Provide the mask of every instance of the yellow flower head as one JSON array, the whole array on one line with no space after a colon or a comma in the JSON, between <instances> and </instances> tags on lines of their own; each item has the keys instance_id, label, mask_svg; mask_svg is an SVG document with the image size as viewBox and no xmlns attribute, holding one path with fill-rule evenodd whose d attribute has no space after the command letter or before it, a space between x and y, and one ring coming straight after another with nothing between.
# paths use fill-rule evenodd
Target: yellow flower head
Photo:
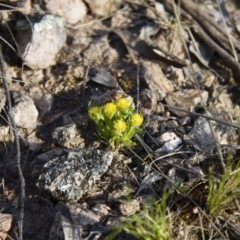
<instances>
[{"instance_id":1,"label":"yellow flower head","mask_svg":"<svg viewBox=\"0 0 240 240\"><path fill-rule=\"evenodd\" d=\"M139 113L134 113L130 118L130 120L133 126L138 127L142 124L143 120L143 119L142 115L138 114Z\"/></svg>"},{"instance_id":2,"label":"yellow flower head","mask_svg":"<svg viewBox=\"0 0 240 240\"><path fill-rule=\"evenodd\" d=\"M124 132L126 130L127 126L126 122L122 120L117 120L115 121L114 122L114 127L117 132Z\"/></svg>"},{"instance_id":3,"label":"yellow flower head","mask_svg":"<svg viewBox=\"0 0 240 240\"><path fill-rule=\"evenodd\" d=\"M112 118L115 114L117 109L115 104L113 103L108 103L104 105L104 111L105 115L109 118Z\"/></svg>"},{"instance_id":4,"label":"yellow flower head","mask_svg":"<svg viewBox=\"0 0 240 240\"><path fill-rule=\"evenodd\" d=\"M130 101L126 98L122 98L118 100L117 99L116 105L119 110L123 110L130 106Z\"/></svg>"},{"instance_id":5,"label":"yellow flower head","mask_svg":"<svg viewBox=\"0 0 240 240\"><path fill-rule=\"evenodd\" d=\"M91 119L94 120L98 121L101 115L101 108L99 107L92 107L88 109L88 114Z\"/></svg>"}]
</instances>

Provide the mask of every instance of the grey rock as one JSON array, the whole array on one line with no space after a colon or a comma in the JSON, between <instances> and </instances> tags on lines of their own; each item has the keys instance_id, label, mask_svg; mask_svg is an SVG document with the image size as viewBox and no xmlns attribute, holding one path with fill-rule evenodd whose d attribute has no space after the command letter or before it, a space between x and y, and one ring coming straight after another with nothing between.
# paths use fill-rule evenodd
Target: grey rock
<instances>
[{"instance_id":1,"label":"grey rock","mask_svg":"<svg viewBox=\"0 0 240 240\"><path fill-rule=\"evenodd\" d=\"M9 133L10 127L8 126L0 126L0 142L5 142L10 140L11 136Z\"/></svg>"},{"instance_id":2,"label":"grey rock","mask_svg":"<svg viewBox=\"0 0 240 240\"><path fill-rule=\"evenodd\" d=\"M77 202L82 196L86 192L91 189L93 185L108 169L112 161L113 157L113 153L99 150L89 149L90 150L85 149L81 150L77 149L72 149L68 150L65 150L61 156L53 159L45 164L41 173L37 181L37 185L39 188L47 193L49 193L54 197L59 200L63 200L71 202Z\"/></svg>"},{"instance_id":3,"label":"grey rock","mask_svg":"<svg viewBox=\"0 0 240 240\"><path fill-rule=\"evenodd\" d=\"M31 89L31 96L35 104L38 109L41 116L42 116L50 110L52 106L53 100L53 95L50 93L42 90L38 87L33 87L35 88Z\"/></svg>"},{"instance_id":4,"label":"grey rock","mask_svg":"<svg viewBox=\"0 0 240 240\"><path fill-rule=\"evenodd\" d=\"M43 168L44 165L51 160L56 158L61 155L63 151L62 148L55 148L47 152L40 154L32 161L30 165L31 171L32 178L33 177L38 177Z\"/></svg>"},{"instance_id":5,"label":"grey rock","mask_svg":"<svg viewBox=\"0 0 240 240\"><path fill-rule=\"evenodd\" d=\"M200 117L194 122L194 126L184 139L187 143L193 145L196 149L201 150L205 150L205 149L213 147L215 144L209 124L208 120L202 117ZM220 144L233 144L234 140L235 137L236 139L236 134L234 128L214 121L210 121L215 137L216 141ZM211 115L209 112L210 116L218 117L218 115L213 113Z\"/></svg>"},{"instance_id":6,"label":"grey rock","mask_svg":"<svg viewBox=\"0 0 240 240\"><path fill-rule=\"evenodd\" d=\"M54 143L63 147L70 148L76 148L80 146L84 141L84 139L83 139L78 131L75 123L72 123L65 126L60 127L56 128L52 134L52 139Z\"/></svg>"},{"instance_id":7,"label":"grey rock","mask_svg":"<svg viewBox=\"0 0 240 240\"><path fill-rule=\"evenodd\" d=\"M18 52L18 56L22 58L29 67L33 69L44 69L54 64L54 59L56 55L62 47L66 40L66 34L63 22L61 18L53 15L47 14L31 22L31 26L28 21L18 21L16 28L18 32L17 35L17 40L20 52Z\"/></svg>"},{"instance_id":8,"label":"grey rock","mask_svg":"<svg viewBox=\"0 0 240 240\"><path fill-rule=\"evenodd\" d=\"M167 118L162 117L158 115L152 114L154 115L152 115L148 118L146 118L145 122L147 123L146 126L146 128L151 135L155 135L159 134L161 130L161 126L163 122L167 121Z\"/></svg>"},{"instance_id":9,"label":"grey rock","mask_svg":"<svg viewBox=\"0 0 240 240\"><path fill-rule=\"evenodd\" d=\"M11 95L13 107L12 105L12 114L17 127L32 129L36 128L37 124L38 113L37 108L36 108L32 99L26 95L17 91L11 91L10 93Z\"/></svg>"}]
</instances>

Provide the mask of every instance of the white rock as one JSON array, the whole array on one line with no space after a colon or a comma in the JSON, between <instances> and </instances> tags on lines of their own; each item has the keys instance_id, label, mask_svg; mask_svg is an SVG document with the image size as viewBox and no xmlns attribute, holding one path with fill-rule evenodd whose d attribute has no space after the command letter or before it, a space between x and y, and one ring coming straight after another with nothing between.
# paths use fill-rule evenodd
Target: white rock
<instances>
[{"instance_id":1,"label":"white rock","mask_svg":"<svg viewBox=\"0 0 240 240\"><path fill-rule=\"evenodd\" d=\"M182 142L182 140L173 132L165 132L157 139L160 143L164 143L163 146L155 151L156 153L159 152L170 152L175 150Z\"/></svg>"},{"instance_id":2,"label":"white rock","mask_svg":"<svg viewBox=\"0 0 240 240\"><path fill-rule=\"evenodd\" d=\"M83 0L44 0L45 4L46 4L46 8L50 13L61 16L67 23L71 24L75 24L83 18L84 18L87 13L87 9L85 4L81 1Z\"/></svg>"},{"instance_id":3,"label":"white rock","mask_svg":"<svg viewBox=\"0 0 240 240\"><path fill-rule=\"evenodd\" d=\"M37 21L32 21L30 26L29 21L18 21L16 27L18 32L17 36L17 40L20 52L18 52L18 56L22 58L29 67L33 69L43 69L48 67L54 64L54 59L56 55L62 47L66 40L66 34L63 21L60 17L48 14L43 16Z\"/></svg>"},{"instance_id":4,"label":"white rock","mask_svg":"<svg viewBox=\"0 0 240 240\"><path fill-rule=\"evenodd\" d=\"M3 107L4 107L6 102L6 98L5 91L2 89L0 89L0 111L1 111Z\"/></svg>"},{"instance_id":5,"label":"white rock","mask_svg":"<svg viewBox=\"0 0 240 240\"><path fill-rule=\"evenodd\" d=\"M35 129L37 125L38 112L34 103L32 99L24 94L16 91L12 91L11 93L12 101L13 101L12 114L15 121L17 127L25 128L30 129Z\"/></svg>"}]
</instances>

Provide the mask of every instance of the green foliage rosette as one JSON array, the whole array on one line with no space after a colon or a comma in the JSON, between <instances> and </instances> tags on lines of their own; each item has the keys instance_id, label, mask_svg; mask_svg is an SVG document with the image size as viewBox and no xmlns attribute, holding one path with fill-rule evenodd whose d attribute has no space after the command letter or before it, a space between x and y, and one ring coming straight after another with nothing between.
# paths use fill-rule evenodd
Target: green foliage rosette
<instances>
[{"instance_id":1,"label":"green foliage rosette","mask_svg":"<svg viewBox=\"0 0 240 240\"><path fill-rule=\"evenodd\" d=\"M88 114L91 119L96 123L97 127L97 132L99 137L109 142L109 143L113 148L127 146L132 146L136 144L132 139L137 132L141 131L140 127L143 121L143 118L141 114L135 112L128 98L121 98L115 101L107 103L102 106L95 106L91 107L89 104L88 110Z\"/></svg>"}]
</instances>

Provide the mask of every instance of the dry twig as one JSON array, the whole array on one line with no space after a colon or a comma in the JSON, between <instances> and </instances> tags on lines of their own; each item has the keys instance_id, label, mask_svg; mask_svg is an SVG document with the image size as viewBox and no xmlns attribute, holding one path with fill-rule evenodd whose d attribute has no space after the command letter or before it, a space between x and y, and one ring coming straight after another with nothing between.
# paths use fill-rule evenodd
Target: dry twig
<instances>
[{"instance_id":1,"label":"dry twig","mask_svg":"<svg viewBox=\"0 0 240 240\"><path fill-rule=\"evenodd\" d=\"M15 121L12 114L12 107L8 85L7 81L6 74L2 52L2 47L0 44L0 57L2 76L2 80L6 96L7 104L7 113L10 120L10 124L12 127L14 136L16 151L16 164L18 171L19 176L20 194L20 204L19 202L20 208L19 214L18 225L19 239L22 240L23 238L23 223L24 211L25 191L25 180L22 172L21 165L21 161L20 163L21 157L20 146L19 139L19 135L18 131L16 127Z\"/></svg>"},{"instance_id":2,"label":"dry twig","mask_svg":"<svg viewBox=\"0 0 240 240\"><path fill-rule=\"evenodd\" d=\"M228 37L226 32L224 28L214 21L211 17L195 4L191 1L187 0L181 0L181 8L182 6L181 15L183 16L191 22L194 32L211 48L224 59L225 64L229 66L236 74L240 74L240 65L235 59L232 55L232 49L230 46ZM174 13L172 2L171 0L164 0L164 5L169 12ZM232 37L233 46L237 49L240 50L240 45L235 38ZM227 52L228 50L231 54Z\"/></svg>"}]
</instances>

